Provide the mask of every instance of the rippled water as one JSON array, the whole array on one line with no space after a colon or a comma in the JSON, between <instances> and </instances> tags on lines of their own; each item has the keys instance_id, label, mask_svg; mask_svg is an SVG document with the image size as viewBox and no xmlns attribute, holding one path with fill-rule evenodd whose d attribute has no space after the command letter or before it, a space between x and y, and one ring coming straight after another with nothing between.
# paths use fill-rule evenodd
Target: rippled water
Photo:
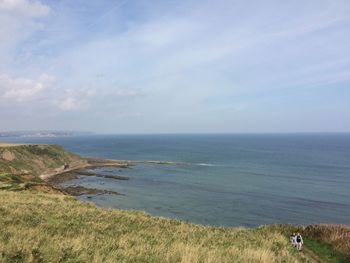
<instances>
[{"instance_id":1,"label":"rippled water","mask_svg":"<svg viewBox=\"0 0 350 263\"><path fill-rule=\"evenodd\" d=\"M93 177L83 177L66 183L70 185L80 185L118 191L126 196L100 195L88 200L101 206L118 208L143 210L155 215L177 218L203 224L231 226L254 226L262 224L281 223L307 224L314 223L341 223L350 224L350 134L271 134L264 135L122 135L52 138L30 138L12 139L16 141L51 143L58 143L70 150L85 156L96 156L117 159L174 161L179 163L174 165L137 164L129 169L102 168L98 171L104 174L129 176L131 180L125 181Z\"/></svg>"}]
</instances>

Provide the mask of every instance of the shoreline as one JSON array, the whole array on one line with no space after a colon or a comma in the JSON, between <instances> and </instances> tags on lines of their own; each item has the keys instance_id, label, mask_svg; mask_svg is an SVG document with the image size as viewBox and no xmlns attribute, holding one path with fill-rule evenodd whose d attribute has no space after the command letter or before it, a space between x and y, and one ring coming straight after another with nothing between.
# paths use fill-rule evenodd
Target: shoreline
<instances>
[{"instance_id":1,"label":"shoreline","mask_svg":"<svg viewBox=\"0 0 350 263\"><path fill-rule=\"evenodd\" d=\"M96 157L83 157L65 150L62 146L55 144L28 144L0 142L0 169L1 172L0 189L26 190L30 190L48 193L62 193L74 196L94 194L110 194L123 195L120 193L92 188L85 188L81 186L72 187L68 188L62 185L65 181L74 179L80 176L93 176L118 180L128 180L128 177L120 176L115 176L87 170L102 167L112 167L121 169L128 168L134 165L142 163L147 164L176 165L177 163L169 161L149 160L119 160Z\"/></svg>"},{"instance_id":2,"label":"shoreline","mask_svg":"<svg viewBox=\"0 0 350 263\"><path fill-rule=\"evenodd\" d=\"M64 193L73 196L79 196L86 195L88 199L98 195L106 194L121 195L125 195L118 192L84 187L80 185L74 186L70 186L66 187L62 186L65 182L76 179L80 176L93 176L102 178L106 178L116 180L129 180L129 177L123 176L114 176L88 171L88 169L92 169L104 167L111 167L124 169L129 168L134 165L142 163L147 164L172 165L176 165L178 163L169 161L147 160L119 160L87 157L75 162L69 164L69 168L63 168L65 167L58 168L53 172L45 173L38 176L44 181L51 187Z\"/></svg>"},{"instance_id":3,"label":"shoreline","mask_svg":"<svg viewBox=\"0 0 350 263\"><path fill-rule=\"evenodd\" d=\"M128 168L133 165L140 163L149 164L169 165L173 165L180 164L177 162L170 161L148 160L119 160L109 159L97 158L87 157L82 159L82 161L78 161L74 163L69 164L69 168L65 169L63 168L58 168L53 172L41 174L39 177L44 180L46 180L50 178L58 175L83 169L90 169L102 167Z\"/></svg>"}]
</instances>

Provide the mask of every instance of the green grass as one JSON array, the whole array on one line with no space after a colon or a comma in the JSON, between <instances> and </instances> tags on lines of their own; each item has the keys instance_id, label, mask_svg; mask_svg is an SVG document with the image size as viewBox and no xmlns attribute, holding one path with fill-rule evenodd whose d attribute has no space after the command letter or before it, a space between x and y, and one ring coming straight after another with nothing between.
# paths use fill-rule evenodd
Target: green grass
<instances>
[{"instance_id":1,"label":"green grass","mask_svg":"<svg viewBox=\"0 0 350 263\"><path fill-rule=\"evenodd\" d=\"M21 178L18 176L8 173L0 173L0 181L5 182L16 182L18 183L22 182Z\"/></svg>"},{"instance_id":2,"label":"green grass","mask_svg":"<svg viewBox=\"0 0 350 263\"><path fill-rule=\"evenodd\" d=\"M274 231L278 231L283 234L287 237L292 233L301 233L303 237L306 249L303 251L307 254L309 250L310 251L317 255L322 262L337 263L346 263L350 262L350 227L343 225L314 225L304 226L282 225L275 225L273 226L266 226Z\"/></svg>"},{"instance_id":3,"label":"green grass","mask_svg":"<svg viewBox=\"0 0 350 263\"><path fill-rule=\"evenodd\" d=\"M14 174L29 173L33 175L38 176L42 173L61 167L66 163L69 163L81 160L80 157L72 153L65 151L61 146L57 145L17 145L19 146L4 147L0 147L0 173L5 172ZM10 160L2 157L7 154L14 158Z\"/></svg>"},{"instance_id":4,"label":"green grass","mask_svg":"<svg viewBox=\"0 0 350 263\"><path fill-rule=\"evenodd\" d=\"M25 189L25 185L19 176L14 175L7 173L0 173L0 190L17 191L23 190Z\"/></svg>"},{"instance_id":5,"label":"green grass","mask_svg":"<svg viewBox=\"0 0 350 263\"><path fill-rule=\"evenodd\" d=\"M24 177L24 176L15 175L8 173L0 173L0 190L15 191L21 191L26 190L31 186L39 184L42 184L42 180L40 178L31 176Z\"/></svg>"},{"instance_id":6,"label":"green grass","mask_svg":"<svg viewBox=\"0 0 350 263\"><path fill-rule=\"evenodd\" d=\"M305 246L316 254L317 254L320 259L321 259L325 262L332 263L347 263L349 262L345 256L339 253L335 252L332 248L330 244L321 243L315 240L311 239L305 239Z\"/></svg>"},{"instance_id":7,"label":"green grass","mask_svg":"<svg viewBox=\"0 0 350 263\"><path fill-rule=\"evenodd\" d=\"M26 189L25 184L11 183L7 184L0 184L0 190L15 191L21 191Z\"/></svg>"}]
</instances>

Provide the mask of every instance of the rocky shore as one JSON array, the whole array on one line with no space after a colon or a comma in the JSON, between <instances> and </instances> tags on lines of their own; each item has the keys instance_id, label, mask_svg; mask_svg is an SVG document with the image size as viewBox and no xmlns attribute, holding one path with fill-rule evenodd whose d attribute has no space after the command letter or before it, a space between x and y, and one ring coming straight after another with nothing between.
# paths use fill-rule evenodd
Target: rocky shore
<instances>
[{"instance_id":1,"label":"rocky shore","mask_svg":"<svg viewBox=\"0 0 350 263\"><path fill-rule=\"evenodd\" d=\"M39 144L22 144L0 143L0 189L14 190L18 191L25 190L37 191L47 193L62 193L76 196L83 195L92 196L100 194L115 194L120 195L120 193L95 189L86 188L82 186L66 187L64 183L82 176L90 176L115 180L129 180L129 177L106 174L96 171L97 168L106 167L120 169L128 169L137 164L143 163L154 164L175 164L174 162L158 161L151 160L147 161L117 160L97 158L84 158L73 153L67 151L59 145Z\"/></svg>"},{"instance_id":2,"label":"rocky shore","mask_svg":"<svg viewBox=\"0 0 350 263\"><path fill-rule=\"evenodd\" d=\"M49 184L65 193L75 196L88 195L86 196L90 197L102 194L107 194L122 195L124 194L112 191L101 190L94 188L88 188L81 186L71 186L67 187L63 185L65 182L76 179L82 176L89 176L112 179L115 180L129 180L129 177L124 176L112 175L105 174L95 171L96 168L107 167L117 168L122 169L130 168L135 165L139 163L170 165L176 164L175 162L163 161L157 161L153 160L147 161L121 160L117 160L97 158L84 158L79 164L75 163L71 164L68 164L68 168L64 169L63 167L54 173L43 175L40 177L43 179Z\"/></svg>"}]
</instances>

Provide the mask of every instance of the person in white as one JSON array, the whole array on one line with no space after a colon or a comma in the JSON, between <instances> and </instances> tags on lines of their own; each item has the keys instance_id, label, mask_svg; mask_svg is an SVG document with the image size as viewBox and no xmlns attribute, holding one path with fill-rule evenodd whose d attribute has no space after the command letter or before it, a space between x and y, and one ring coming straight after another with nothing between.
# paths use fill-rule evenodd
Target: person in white
<instances>
[{"instance_id":1,"label":"person in white","mask_svg":"<svg viewBox=\"0 0 350 263\"><path fill-rule=\"evenodd\" d=\"M297 233L296 237L295 235L296 246L298 250L301 250L303 245L303 240L301 235L299 234L301 233Z\"/></svg>"},{"instance_id":2,"label":"person in white","mask_svg":"<svg viewBox=\"0 0 350 263\"><path fill-rule=\"evenodd\" d=\"M290 241L293 246L296 247L296 235L294 232L290 237Z\"/></svg>"}]
</instances>

